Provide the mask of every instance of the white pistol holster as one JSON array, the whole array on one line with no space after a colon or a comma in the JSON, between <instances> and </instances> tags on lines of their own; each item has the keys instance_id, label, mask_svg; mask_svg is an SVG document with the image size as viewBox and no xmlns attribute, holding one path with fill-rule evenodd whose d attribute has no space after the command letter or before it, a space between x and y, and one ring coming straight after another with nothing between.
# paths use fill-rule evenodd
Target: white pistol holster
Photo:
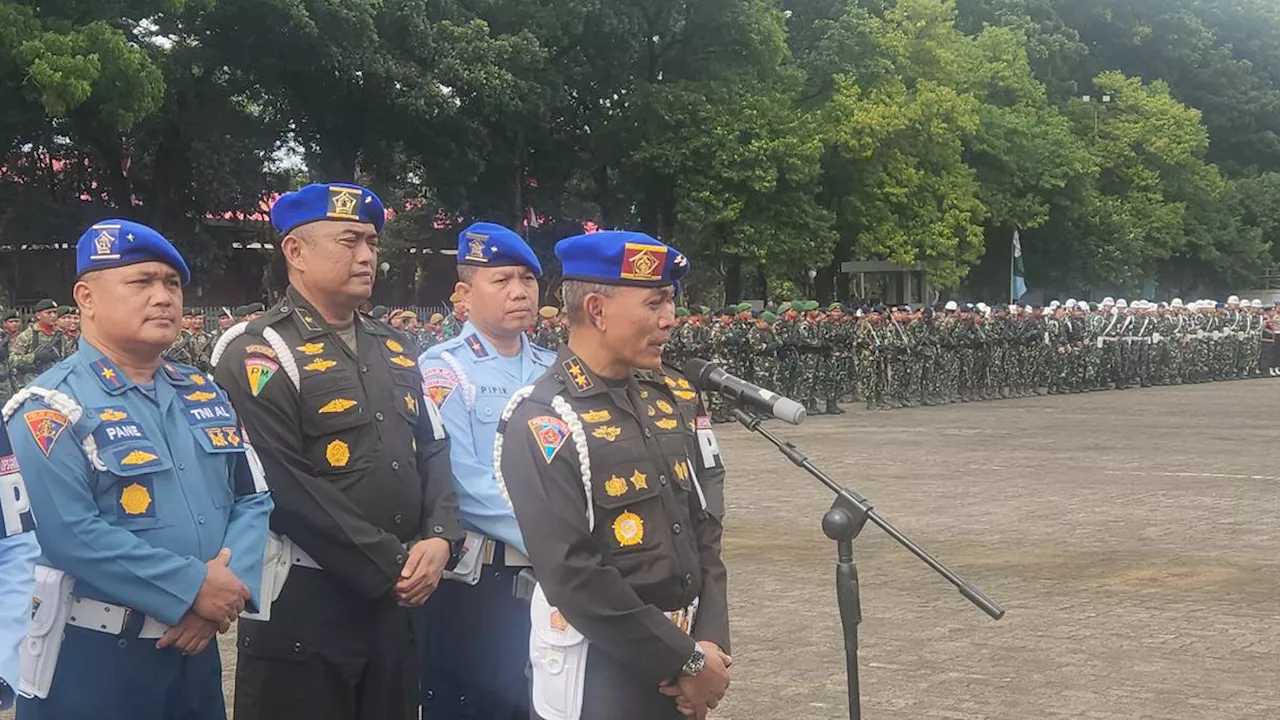
<instances>
[{"instance_id":1,"label":"white pistol holster","mask_svg":"<svg viewBox=\"0 0 1280 720\"><path fill-rule=\"evenodd\" d=\"M264 551L263 574L259 594L259 610L253 614L247 611L241 613L242 618L264 621L270 621L272 603L278 598L284 586L292 566L292 543L287 537L269 531Z\"/></svg>"},{"instance_id":2,"label":"white pistol holster","mask_svg":"<svg viewBox=\"0 0 1280 720\"><path fill-rule=\"evenodd\" d=\"M38 564L35 568L36 583L33 599L32 621L29 635L20 646L20 676L18 693L26 697L47 698L52 682L64 636L64 632L72 609L75 578L62 571Z\"/></svg>"},{"instance_id":3,"label":"white pistol holster","mask_svg":"<svg viewBox=\"0 0 1280 720\"><path fill-rule=\"evenodd\" d=\"M539 583L535 588L531 601L530 657L532 668L532 702L537 714L544 720L578 720L582 711L585 683L586 665L589 643L581 633L571 626L560 612L549 604Z\"/></svg>"}]
</instances>

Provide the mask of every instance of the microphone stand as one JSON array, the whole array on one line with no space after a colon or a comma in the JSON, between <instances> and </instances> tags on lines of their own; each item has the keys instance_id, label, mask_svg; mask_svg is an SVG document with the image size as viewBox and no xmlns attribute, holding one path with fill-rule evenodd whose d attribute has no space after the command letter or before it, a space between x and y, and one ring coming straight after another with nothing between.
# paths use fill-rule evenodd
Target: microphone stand
<instances>
[{"instance_id":1,"label":"microphone stand","mask_svg":"<svg viewBox=\"0 0 1280 720\"><path fill-rule=\"evenodd\" d=\"M858 626L862 619L858 575L853 556L853 542L869 519L959 590L962 596L997 621L1006 611L974 586L953 572L909 539L876 512L865 497L842 486L810 461L808 457L791 443L780 439L762 426L764 416L735 407L732 414L744 427L763 436L794 464L804 469L836 495L833 505L823 516L822 525L825 534L837 543L838 559L836 577L837 601L843 627L849 713L850 720L861 720L858 660Z\"/></svg>"}]
</instances>

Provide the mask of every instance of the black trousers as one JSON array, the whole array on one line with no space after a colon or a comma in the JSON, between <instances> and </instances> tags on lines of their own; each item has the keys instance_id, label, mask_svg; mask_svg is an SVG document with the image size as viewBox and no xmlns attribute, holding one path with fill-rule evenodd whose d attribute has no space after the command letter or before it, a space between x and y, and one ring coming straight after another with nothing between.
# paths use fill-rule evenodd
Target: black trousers
<instances>
[{"instance_id":1,"label":"black trousers","mask_svg":"<svg viewBox=\"0 0 1280 720\"><path fill-rule=\"evenodd\" d=\"M684 720L684 716L677 709L675 700L662 694L657 687L635 682L635 673L597 647L589 647L584 692L584 702L580 720Z\"/></svg>"},{"instance_id":2,"label":"black trousers","mask_svg":"<svg viewBox=\"0 0 1280 720\"><path fill-rule=\"evenodd\" d=\"M240 620L239 645L234 715L239 720L414 720L418 717L417 694L417 654L408 610L399 606L390 594L374 601L361 597L321 571L294 566L267 622Z\"/></svg>"},{"instance_id":3,"label":"black trousers","mask_svg":"<svg viewBox=\"0 0 1280 720\"><path fill-rule=\"evenodd\" d=\"M515 578L523 568L499 565L484 566L479 582L475 586L444 580L426 604L414 611L422 664L421 687L422 720L453 720L475 718L487 720L528 720L530 714L527 675L530 626L529 603L514 596Z\"/></svg>"}]
</instances>

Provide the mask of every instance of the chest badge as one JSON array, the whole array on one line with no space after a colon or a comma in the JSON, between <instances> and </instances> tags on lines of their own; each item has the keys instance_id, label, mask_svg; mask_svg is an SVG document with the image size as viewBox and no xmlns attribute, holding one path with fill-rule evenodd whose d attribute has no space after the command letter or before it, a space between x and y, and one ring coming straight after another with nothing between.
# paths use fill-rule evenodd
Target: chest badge
<instances>
[{"instance_id":1,"label":"chest badge","mask_svg":"<svg viewBox=\"0 0 1280 720\"><path fill-rule=\"evenodd\" d=\"M611 497L619 497L626 494L628 489L626 480L615 475L610 477L604 484L605 491Z\"/></svg>"},{"instance_id":2,"label":"chest badge","mask_svg":"<svg viewBox=\"0 0 1280 720\"><path fill-rule=\"evenodd\" d=\"M620 426L602 425L592 430L592 435L597 438L603 439L611 442L615 441L621 432Z\"/></svg>"},{"instance_id":3,"label":"chest badge","mask_svg":"<svg viewBox=\"0 0 1280 720\"><path fill-rule=\"evenodd\" d=\"M655 403L659 410L667 414L671 414L675 412L673 406L664 400L659 399L655 401Z\"/></svg>"},{"instance_id":4,"label":"chest badge","mask_svg":"<svg viewBox=\"0 0 1280 720\"><path fill-rule=\"evenodd\" d=\"M404 349L402 345L393 339L388 339L385 344L388 349L395 353L403 353Z\"/></svg>"},{"instance_id":5,"label":"chest badge","mask_svg":"<svg viewBox=\"0 0 1280 720\"><path fill-rule=\"evenodd\" d=\"M583 421L591 423L599 423L611 420L611 415L608 409L602 409L600 410L583 412L580 416Z\"/></svg>"},{"instance_id":6,"label":"chest badge","mask_svg":"<svg viewBox=\"0 0 1280 720\"><path fill-rule=\"evenodd\" d=\"M111 422L127 419L128 415L123 411L113 408L108 408L99 413L99 418L104 421Z\"/></svg>"},{"instance_id":7,"label":"chest badge","mask_svg":"<svg viewBox=\"0 0 1280 720\"><path fill-rule=\"evenodd\" d=\"M323 414L334 414L344 412L358 404L357 401L344 398L335 398L320 408L318 413Z\"/></svg>"},{"instance_id":8,"label":"chest badge","mask_svg":"<svg viewBox=\"0 0 1280 720\"><path fill-rule=\"evenodd\" d=\"M416 367L416 363L403 355L398 355L391 358L390 362L401 367L406 368Z\"/></svg>"},{"instance_id":9,"label":"chest badge","mask_svg":"<svg viewBox=\"0 0 1280 720\"><path fill-rule=\"evenodd\" d=\"M415 416L419 414L419 407L417 399L410 393L406 393L404 398L407 410Z\"/></svg>"},{"instance_id":10,"label":"chest badge","mask_svg":"<svg viewBox=\"0 0 1280 720\"><path fill-rule=\"evenodd\" d=\"M326 459L332 467L337 468L345 467L349 461L350 457L350 450L348 444L342 440L333 440L326 446Z\"/></svg>"},{"instance_id":11,"label":"chest badge","mask_svg":"<svg viewBox=\"0 0 1280 720\"><path fill-rule=\"evenodd\" d=\"M132 483L121 490L119 502L125 513L130 516L138 516L146 514L152 505L152 498L150 493L144 485L137 483Z\"/></svg>"},{"instance_id":12,"label":"chest badge","mask_svg":"<svg viewBox=\"0 0 1280 720\"><path fill-rule=\"evenodd\" d=\"M303 369L322 373L336 365L337 361L321 358L317 358L303 367Z\"/></svg>"},{"instance_id":13,"label":"chest badge","mask_svg":"<svg viewBox=\"0 0 1280 720\"><path fill-rule=\"evenodd\" d=\"M296 348L299 351L308 356L312 356L320 354L324 349L324 342L318 343L307 343Z\"/></svg>"},{"instance_id":14,"label":"chest badge","mask_svg":"<svg viewBox=\"0 0 1280 720\"><path fill-rule=\"evenodd\" d=\"M630 479L636 491L648 489L647 480L647 475L637 470L633 474Z\"/></svg>"},{"instance_id":15,"label":"chest badge","mask_svg":"<svg viewBox=\"0 0 1280 720\"><path fill-rule=\"evenodd\" d=\"M680 423L674 418L666 418L655 421L655 425L661 429L666 430L672 430Z\"/></svg>"},{"instance_id":16,"label":"chest badge","mask_svg":"<svg viewBox=\"0 0 1280 720\"><path fill-rule=\"evenodd\" d=\"M616 539L621 547L633 546L642 544L644 533L644 524L641 516L629 511L625 511L616 517L612 526Z\"/></svg>"},{"instance_id":17,"label":"chest badge","mask_svg":"<svg viewBox=\"0 0 1280 720\"><path fill-rule=\"evenodd\" d=\"M121 464L127 466L135 466L148 464L158 459L158 455L141 450L134 450L119 460Z\"/></svg>"}]
</instances>

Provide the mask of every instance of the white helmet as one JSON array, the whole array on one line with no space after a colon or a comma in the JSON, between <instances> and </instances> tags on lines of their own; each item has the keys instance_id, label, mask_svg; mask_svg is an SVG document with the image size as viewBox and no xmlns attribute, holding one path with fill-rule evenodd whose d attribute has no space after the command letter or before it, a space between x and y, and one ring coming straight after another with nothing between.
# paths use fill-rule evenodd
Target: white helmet
<instances>
[{"instance_id":1,"label":"white helmet","mask_svg":"<svg viewBox=\"0 0 1280 720\"><path fill-rule=\"evenodd\" d=\"M1181 298L1174 298L1170 304L1172 307L1179 308L1183 307L1183 302Z\"/></svg>"},{"instance_id":2,"label":"white helmet","mask_svg":"<svg viewBox=\"0 0 1280 720\"><path fill-rule=\"evenodd\" d=\"M1253 299L1250 303L1250 307L1255 308L1261 308L1262 304L1260 299Z\"/></svg>"},{"instance_id":3,"label":"white helmet","mask_svg":"<svg viewBox=\"0 0 1280 720\"><path fill-rule=\"evenodd\" d=\"M1112 297L1108 296L1101 301L1100 306L1110 306L1115 305L1115 301Z\"/></svg>"},{"instance_id":4,"label":"white helmet","mask_svg":"<svg viewBox=\"0 0 1280 720\"><path fill-rule=\"evenodd\" d=\"M1227 300L1227 306L1235 306L1240 304L1240 300L1238 296L1234 295L1230 295Z\"/></svg>"},{"instance_id":5,"label":"white helmet","mask_svg":"<svg viewBox=\"0 0 1280 720\"><path fill-rule=\"evenodd\" d=\"M952 300L946 303L944 307L945 311L955 311L958 309L958 305L956 301Z\"/></svg>"},{"instance_id":6,"label":"white helmet","mask_svg":"<svg viewBox=\"0 0 1280 720\"><path fill-rule=\"evenodd\" d=\"M985 303L981 301L977 303L976 308L978 310L985 313L989 308Z\"/></svg>"},{"instance_id":7,"label":"white helmet","mask_svg":"<svg viewBox=\"0 0 1280 720\"><path fill-rule=\"evenodd\" d=\"M1059 300L1052 300L1049 304L1048 308L1055 309L1060 306ZM1073 301L1069 300L1068 303L1073 303Z\"/></svg>"},{"instance_id":8,"label":"white helmet","mask_svg":"<svg viewBox=\"0 0 1280 720\"><path fill-rule=\"evenodd\" d=\"M1123 298L1117 299L1114 304L1116 308L1121 309L1127 309L1128 305L1127 301Z\"/></svg>"}]
</instances>

